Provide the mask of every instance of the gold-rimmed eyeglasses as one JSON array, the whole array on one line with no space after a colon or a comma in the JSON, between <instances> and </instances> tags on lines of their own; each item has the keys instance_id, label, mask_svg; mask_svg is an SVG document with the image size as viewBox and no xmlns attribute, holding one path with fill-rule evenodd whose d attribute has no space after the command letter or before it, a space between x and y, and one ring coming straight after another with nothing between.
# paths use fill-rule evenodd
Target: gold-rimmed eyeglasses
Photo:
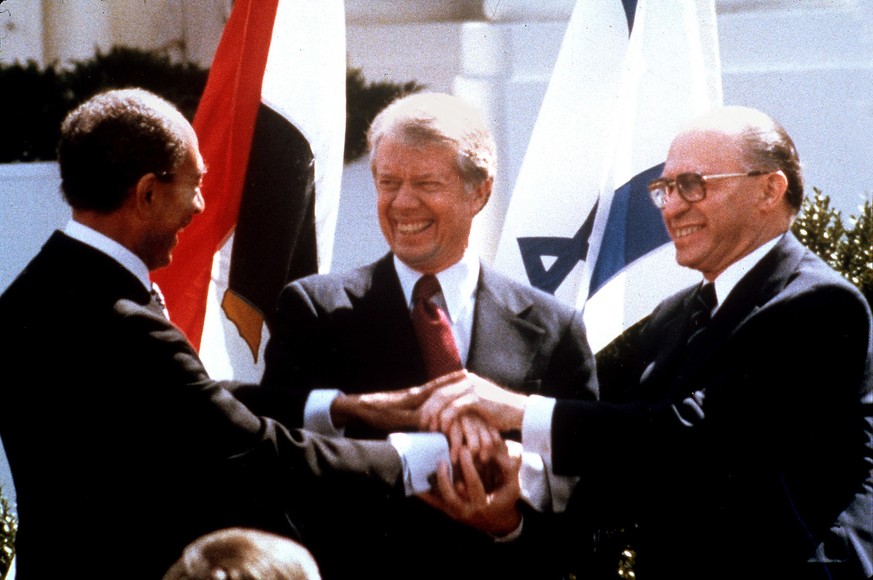
<instances>
[{"instance_id":1,"label":"gold-rimmed eyeglasses","mask_svg":"<svg viewBox=\"0 0 873 580\"><path fill-rule=\"evenodd\" d=\"M773 173L773 170L756 170L742 173L728 173L704 175L694 172L681 173L674 178L659 178L651 181L648 185L648 192L655 206L660 209L665 207L668 196L676 192L685 202L694 203L706 198L706 183L711 180L757 176Z\"/></svg>"}]
</instances>

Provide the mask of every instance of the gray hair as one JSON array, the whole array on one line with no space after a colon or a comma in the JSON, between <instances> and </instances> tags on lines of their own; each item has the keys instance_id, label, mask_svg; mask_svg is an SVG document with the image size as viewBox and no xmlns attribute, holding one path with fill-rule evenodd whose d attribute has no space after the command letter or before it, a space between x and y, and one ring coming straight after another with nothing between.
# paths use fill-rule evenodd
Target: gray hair
<instances>
[{"instance_id":1,"label":"gray hair","mask_svg":"<svg viewBox=\"0 0 873 580\"><path fill-rule=\"evenodd\" d=\"M378 114L371 125L367 136L372 166L378 146L382 138L390 134L398 137L414 146L438 143L449 145L457 151L457 166L469 192L495 176L497 163L496 146L491 132L477 110L464 100L451 95L439 93L416 93L395 100Z\"/></svg>"}]
</instances>

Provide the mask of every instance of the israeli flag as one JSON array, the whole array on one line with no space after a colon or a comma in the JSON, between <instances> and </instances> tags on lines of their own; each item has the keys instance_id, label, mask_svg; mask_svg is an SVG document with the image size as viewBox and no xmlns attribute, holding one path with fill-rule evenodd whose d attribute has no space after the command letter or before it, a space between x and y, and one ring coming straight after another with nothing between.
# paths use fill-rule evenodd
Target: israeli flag
<instances>
[{"instance_id":1,"label":"israeli flag","mask_svg":"<svg viewBox=\"0 0 873 580\"><path fill-rule=\"evenodd\" d=\"M699 279L700 274L678 266L659 211L653 206L645 189L648 181L660 176L671 140L687 121L722 102L721 80L714 0L577 0L515 188L495 261L497 268L584 310L592 349L596 351L649 312L662 299Z\"/></svg>"}]
</instances>

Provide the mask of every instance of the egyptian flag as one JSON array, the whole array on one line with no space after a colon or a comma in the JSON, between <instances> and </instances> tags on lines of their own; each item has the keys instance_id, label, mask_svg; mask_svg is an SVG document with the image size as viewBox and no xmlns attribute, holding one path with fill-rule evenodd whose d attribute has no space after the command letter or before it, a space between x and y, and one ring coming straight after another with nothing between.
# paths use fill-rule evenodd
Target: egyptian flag
<instances>
[{"instance_id":1,"label":"egyptian flag","mask_svg":"<svg viewBox=\"0 0 873 580\"><path fill-rule=\"evenodd\" d=\"M583 310L591 348L597 351L652 310L658 302L699 278L699 274L679 266L660 213L649 200L646 183L660 175L672 139L685 123L706 110L721 104L722 96L714 0L577 0L516 184L495 261L498 268Z\"/></svg>"},{"instance_id":2,"label":"egyptian flag","mask_svg":"<svg viewBox=\"0 0 873 580\"><path fill-rule=\"evenodd\" d=\"M213 378L260 379L263 347L269 335L270 317L281 289L290 280L329 268L342 173L345 120L345 30L343 2L339 0L237 0L224 30L194 122L207 170L202 187L207 209L181 235L170 266L154 275L164 294L171 318L196 346Z\"/></svg>"}]
</instances>

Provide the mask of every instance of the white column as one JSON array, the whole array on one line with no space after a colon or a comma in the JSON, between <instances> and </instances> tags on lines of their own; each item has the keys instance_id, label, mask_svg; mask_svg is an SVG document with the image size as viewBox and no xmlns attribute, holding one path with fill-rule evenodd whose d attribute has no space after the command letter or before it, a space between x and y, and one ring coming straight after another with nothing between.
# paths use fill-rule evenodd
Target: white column
<instances>
[{"instance_id":1,"label":"white column","mask_svg":"<svg viewBox=\"0 0 873 580\"><path fill-rule=\"evenodd\" d=\"M45 63L57 62L63 64L75 60L88 60L99 50L106 52L113 44L109 2L96 2L92 0L43 0L44 44Z\"/></svg>"},{"instance_id":2,"label":"white column","mask_svg":"<svg viewBox=\"0 0 873 580\"><path fill-rule=\"evenodd\" d=\"M40 4L29 0L7 0L0 8L0 63L7 65L32 61L42 64L43 60L43 29L42 8Z\"/></svg>"},{"instance_id":3,"label":"white column","mask_svg":"<svg viewBox=\"0 0 873 580\"><path fill-rule=\"evenodd\" d=\"M453 92L478 106L491 124L498 147L498 173L491 199L474 224L473 240L484 259L490 262L496 253L500 233L514 185L557 55L572 8L573 0L560 0L544 5L537 5L523 0L499 1L486 0L481 7L486 20L462 23L459 71L453 82Z\"/></svg>"}]
</instances>

